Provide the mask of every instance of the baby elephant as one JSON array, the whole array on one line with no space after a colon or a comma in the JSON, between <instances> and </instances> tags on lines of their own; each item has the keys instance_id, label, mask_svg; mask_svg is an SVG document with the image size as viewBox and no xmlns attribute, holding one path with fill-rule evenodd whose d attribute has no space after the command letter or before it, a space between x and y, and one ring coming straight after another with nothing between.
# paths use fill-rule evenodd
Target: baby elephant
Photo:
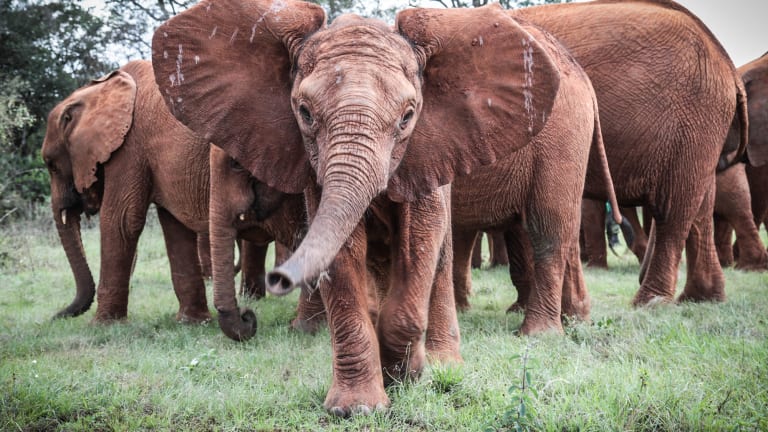
<instances>
[{"instance_id":1,"label":"baby elephant","mask_svg":"<svg viewBox=\"0 0 768 432\"><path fill-rule=\"evenodd\" d=\"M166 242L174 289L179 300L178 321L201 322L211 318L207 305L204 282L197 251L197 236L208 234L209 156L208 145L175 119L168 111L157 88L150 61L134 61L75 91L50 112L42 155L50 173L52 197L51 204L57 229L76 281L77 293L73 302L58 313L57 317L77 316L88 310L95 295L94 281L85 257L80 234L80 216L100 213L101 263L97 310L94 320L100 322L126 318L129 282L138 239L144 226L149 205L155 203Z\"/></svg>"}]
</instances>

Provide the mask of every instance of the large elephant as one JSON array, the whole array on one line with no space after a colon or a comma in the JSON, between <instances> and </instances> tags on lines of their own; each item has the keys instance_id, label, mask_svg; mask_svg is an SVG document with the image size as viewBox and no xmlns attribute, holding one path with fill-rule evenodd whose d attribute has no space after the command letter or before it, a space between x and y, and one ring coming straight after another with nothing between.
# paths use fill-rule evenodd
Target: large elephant
<instances>
[{"instance_id":1,"label":"large elephant","mask_svg":"<svg viewBox=\"0 0 768 432\"><path fill-rule=\"evenodd\" d=\"M730 189L741 193L721 207L730 212L738 212L739 219L715 221L718 244L718 252L722 258L728 259L736 255L737 268L741 266L750 269L766 269L765 250L757 235L759 227L768 222L768 167L765 163L768 158L768 53L738 68L747 92L749 111L749 129L748 164L740 169L727 184ZM738 250L731 251L731 238L732 228L736 230ZM737 138L733 130L728 136L729 143ZM718 179L718 189L722 185Z\"/></svg>"},{"instance_id":2,"label":"large elephant","mask_svg":"<svg viewBox=\"0 0 768 432\"><path fill-rule=\"evenodd\" d=\"M589 319L590 304L579 258L578 233L581 198L583 194L608 200L616 207L616 201L601 134L596 100L589 80L579 66L571 66L571 71L563 74L568 78L561 78L558 98L544 128L531 144L505 159L454 181L452 188L452 217L454 256L454 286L457 308L468 309L471 283L471 261L478 230L498 229L503 233L500 243L509 247L510 260L518 259L522 250L530 251L530 275L524 278L513 277L520 295L526 297L525 303L529 305L530 296L546 298L547 307L557 314L554 318L548 313L548 327L562 331L560 315ZM546 259L555 249L562 260L554 271ZM585 190L585 179L589 179L590 188ZM526 316L536 312L526 309ZM616 221L621 222L621 216L617 213ZM553 302L561 302L558 308Z\"/></svg>"},{"instance_id":3,"label":"large elephant","mask_svg":"<svg viewBox=\"0 0 768 432\"><path fill-rule=\"evenodd\" d=\"M684 290L678 300L725 300L724 279L714 248L712 215L715 197L715 175L717 167L732 164L727 156L735 150L738 160L746 147L747 122L745 92L742 82L724 49L700 20L678 4L668 0L646 1L627 1L599 0L595 2L540 6L509 11L510 16L526 19L546 29L565 45L588 74L595 88L608 159L619 203L623 206L646 206L653 218L648 250L641 269L640 287L631 303L641 305L659 301L670 301L674 298L678 266L685 246L687 259L687 278ZM732 121L736 122L740 134L735 148L725 147L724 142Z\"/></svg>"},{"instance_id":4,"label":"large elephant","mask_svg":"<svg viewBox=\"0 0 768 432\"><path fill-rule=\"evenodd\" d=\"M53 215L61 241L75 277L77 293L72 303L56 316L77 316L88 310L94 298L95 286L84 252L80 235L80 217L83 212L90 215L100 212L101 265L95 321L107 321L125 318L127 313L129 282L138 239L143 229L149 205L155 203L164 235L170 263L173 286L180 304L176 319L191 322L202 322L210 319L198 252L204 261L207 254L209 175L208 144L179 122L170 114L157 89L149 61L132 61L120 69L77 90L54 108L49 115L42 156L50 172ZM246 260L243 281L263 278L263 263ZM244 250L259 251L261 245L245 245Z\"/></svg>"},{"instance_id":5,"label":"large elephant","mask_svg":"<svg viewBox=\"0 0 768 432\"><path fill-rule=\"evenodd\" d=\"M428 357L443 361L460 361L458 324L453 296L449 183L457 176L502 159L531 142L544 128L559 94L561 70L573 65L550 39L539 40L496 6L470 10L410 10L399 13L394 29L379 21L344 15L325 29L325 12L316 5L294 1L204 1L160 26L152 38L156 78L174 115L197 132L218 144L254 177L283 193L305 193L310 226L304 239L289 260L268 275L268 289L275 294L286 294L296 285L317 279L329 325L333 350L333 379L324 406L338 416L382 408L389 404L383 380L418 375ZM531 302L522 330L533 333L560 324L556 308L550 311L551 296ZM541 263L562 273L561 246L541 249ZM376 323L368 315L369 286L374 285L381 296ZM220 312L238 314L232 295L216 304ZM272 155L268 158L249 157L253 152ZM563 161L579 168L582 161Z\"/></svg>"}]
</instances>

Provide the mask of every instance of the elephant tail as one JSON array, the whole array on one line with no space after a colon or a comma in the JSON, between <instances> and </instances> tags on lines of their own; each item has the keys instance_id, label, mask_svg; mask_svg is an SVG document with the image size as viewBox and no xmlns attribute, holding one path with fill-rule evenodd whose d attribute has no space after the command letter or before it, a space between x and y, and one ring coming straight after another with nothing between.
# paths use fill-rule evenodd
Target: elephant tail
<instances>
[{"instance_id":1,"label":"elephant tail","mask_svg":"<svg viewBox=\"0 0 768 432\"><path fill-rule=\"evenodd\" d=\"M609 167L601 129L598 106L596 98L593 93L594 120L593 137L590 152L590 159L596 176L595 180L602 185L601 195L610 205L612 209L613 220L617 224L622 225L623 218L619 210L619 206L617 200L612 178Z\"/></svg>"},{"instance_id":2,"label":"elephant tail","mask_svg":"<svg viewBox=\"0 0 768 432\"><path fill-rule=\"evenodd\" d=\"M749 121L747 103L747 96L744 84L741 79L737 77L735 81L737 93L737 106L727 141L732 142L732 134L738 133L739 134L737 151L730 153L724 153L728 150L726 148L718 161L717 172L723 171L737 163L746 161L747 156Z\"/></svg>"}]
</instances>

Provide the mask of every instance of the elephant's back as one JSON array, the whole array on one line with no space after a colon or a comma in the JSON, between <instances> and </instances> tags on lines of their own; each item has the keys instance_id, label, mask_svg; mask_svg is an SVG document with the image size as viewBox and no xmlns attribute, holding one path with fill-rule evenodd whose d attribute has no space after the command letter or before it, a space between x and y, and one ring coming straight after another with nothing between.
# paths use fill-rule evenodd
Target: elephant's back
<instances>
[{"instance_id":1,"label":"elephant's back","mask_svg":"<svg viewBox=\"0 0 768 432\"><path fill-rule=\"evenodd\" d=\"M209 145L171 115L166 106L155 82L151 62L144 60L128 62L122 69L132 75L137 84L137 95L134 113L134 124L125 144L135 146L142 153L152 177L152 201L167 210L186 226L196 231L207 231L209 192Z\"/></svg>"},{"instance_id":2,"label":"elephant's back","mask_svg":"<svg viewBox=\"0 0 768 432\"><path fill-rule=\"evenodd\" d=\"M736 108L736 88L732 63L720 45L698 19L678 5L667 1L598 1L587 3L540 6L511 11L512 16L521 17L543 27L557 37L570 51L590 77L597 97L605 146L617 194L620 200L631 201L656 190L682 160L687 161L688 176L699 178L712 174Z\"/></svg>"},{"instance_id":3,"label":"elephant's back","mask_svg":"<svg viewBox=\"0 0 768 432\"><path fill-rule=\"evenodd\" d=\"M517 218L528 218L530 210L544 206L554 206L566 211L577 212L583 191L587 165L595 125L594 94L587 78L576 63L571 63L565 56L561 65L561 83L549 119L531 143L496 163L479 168L466 176L458 177L452 184L452 225L462 229L488 229L504 225Z\"/></svg>"}]
</instances>

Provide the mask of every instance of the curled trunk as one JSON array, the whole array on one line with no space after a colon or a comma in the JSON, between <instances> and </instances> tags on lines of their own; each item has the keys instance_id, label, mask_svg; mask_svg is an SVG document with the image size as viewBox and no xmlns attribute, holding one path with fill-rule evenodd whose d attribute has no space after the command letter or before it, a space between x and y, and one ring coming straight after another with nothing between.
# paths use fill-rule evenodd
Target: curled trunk
<instances>
[{"instance_id":1,"label":"curled trunk","mask_svg":"<svg viewBox=\"0 0 768 432\"><path fill-rule=\"evenodd\" d=\"M218 221L212 213L210 228L210 241L212 262L213 280L214 285L213 289L214 305L217 310L219 325L224 334L235 341L245 341L256 335L257 325L256 317L253 311L245 307L239 308L237 303L234 279L235 275L234 256L234 250L237 230Z\"/></svg>"}]
</instances>

